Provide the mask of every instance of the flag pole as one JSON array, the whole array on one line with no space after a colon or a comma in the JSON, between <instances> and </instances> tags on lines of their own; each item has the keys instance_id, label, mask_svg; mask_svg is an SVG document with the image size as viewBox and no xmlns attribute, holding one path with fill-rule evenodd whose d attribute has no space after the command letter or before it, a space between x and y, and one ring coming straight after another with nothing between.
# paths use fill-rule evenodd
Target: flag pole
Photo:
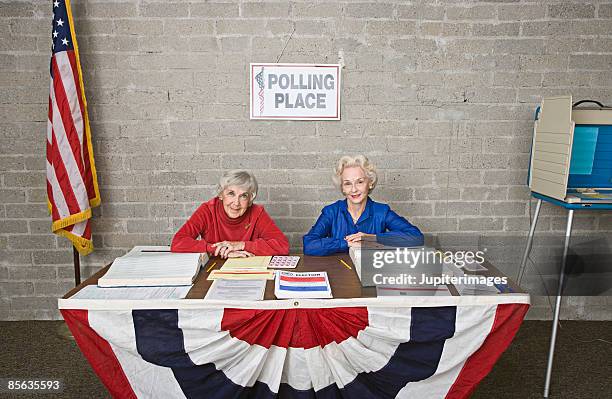
<instances>
[{"instance_id":1,"label":"flag pole","mask_svg":"<svg viewBox=\"0 0 612 399\"><path fill-rule=\"evenodd\" d=\"M75 287L77 286L81 283L80 268L80 257L78 252L75 246L73 246L73 261L74 265L75 281Z\"/></svg>"}]
</instances>

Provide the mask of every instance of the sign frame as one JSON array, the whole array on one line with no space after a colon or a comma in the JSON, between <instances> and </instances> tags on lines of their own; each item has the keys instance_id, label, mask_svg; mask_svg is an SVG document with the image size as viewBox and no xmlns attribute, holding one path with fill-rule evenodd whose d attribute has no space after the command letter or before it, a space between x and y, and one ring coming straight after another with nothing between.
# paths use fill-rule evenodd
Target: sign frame
<instances>
[{"instance_id":1,"label":"sign frame","mask_svg":"<svg viewBox=\"0 0 612 399\"><path fill-rule=\"evenodd\" d=\"M250 75L249 83L250 113L250 120L314 120L318 121L327 120L340 120L341 116L340 100L341 72L342 66L339 64L316 64L294 63L250 63L249 67ZM284 114L280 115L273 112L264 113L265 109L261 107L264 96L265 85L262 74L258 83L258 73L266 68L292 68L307 69L312 68L313 73L322 68L336 72L334 76L336 82L335 87L331 92L335 92L335 101L336 107L334 112L324 115L308 115L302 112L291 115ZM311 92L312 89L305 89Z\"/></svg>"}]
</instances>

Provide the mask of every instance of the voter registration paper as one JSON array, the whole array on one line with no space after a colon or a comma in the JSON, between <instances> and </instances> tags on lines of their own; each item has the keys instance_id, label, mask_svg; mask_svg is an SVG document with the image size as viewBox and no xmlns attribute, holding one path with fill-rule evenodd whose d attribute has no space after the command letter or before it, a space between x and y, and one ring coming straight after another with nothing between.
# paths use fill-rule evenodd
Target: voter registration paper
<instances>
[{"instance_id":1,"label":"voter registration paper","mask_svg":"<svg viewBox=\"0 0 612 399\"><path fill-rule=\"evenodd\" d=\"M265 279L252 280L218 279L213 281L204 299L211 300L232 300L255 301L263 300L265 291L266 283Z\"/></svg>"}]
</instances>

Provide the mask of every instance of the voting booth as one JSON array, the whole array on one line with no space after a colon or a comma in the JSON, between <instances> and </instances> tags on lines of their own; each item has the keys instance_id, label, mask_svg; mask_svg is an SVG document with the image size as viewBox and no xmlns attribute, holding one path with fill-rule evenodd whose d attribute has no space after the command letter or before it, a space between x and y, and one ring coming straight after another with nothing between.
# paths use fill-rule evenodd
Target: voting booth
<instances>
[{"instance_id":1,"label":"voting booth","mask_svg":"<svg viewBox=\"0 0 612 399\"><path fill-rule=\"evenodd\" d=\"M582 207L598 207L603 204L603 209L612 208L612 154L612 108L607 108L596 102L587 101L598 105L595 107L579 107L579 102L572 106L572 96L545 98L536 112L530 167L529 186L533 193L571 204L578 204L574 209Z\"/></svg>"},{"instance_id":2,"label":"voting booth","mask_svg":"<svg viewBox=\"0 0 612 399\"><path fill-rule=\"evenodd\" d=\"M542 201L567 209L568 213L563 253L558 285L546 374L544 397L548 398L560 308L567 263L567 256L572 228L573 214L575 210L612 210L612 107L607 107L597 101L587 100L572 103L572 95L544 98L541 105L536 110L528 182L532 196L538 200L529 233L527 243L517 277L517 283L521 283L527 261L532 245Z\"/></svg>"}]
</instances>

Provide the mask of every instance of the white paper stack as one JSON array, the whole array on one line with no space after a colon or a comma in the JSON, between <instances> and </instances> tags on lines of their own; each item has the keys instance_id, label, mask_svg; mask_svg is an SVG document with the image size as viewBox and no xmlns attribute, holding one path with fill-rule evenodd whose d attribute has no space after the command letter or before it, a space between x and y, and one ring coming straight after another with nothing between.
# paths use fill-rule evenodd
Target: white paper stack
<instances>
[{"instance_id":1,"label":"white paper stack","mask_svg":"<svg viewBox=\"0 0 612 399\"><path fill-rule=\"evenodd\" d=\"M98 280L98 287L125 287L148 286L168 286L191 285L198 273L200 266L208 261L208 255L196 253L175 253L158 251L152 252L139 251L135 253L131 251L128 255L117 258L113 263L105 275Z\"/></svg>"},{"instance_id":2,"label":"white paper stack","mask_svg":"<svg viewBox=\"0 0 612 399\"><path fill-rule=\"evenodd\" d=\"M266 286L266 280L245 280L223 279L218 279L213 281L204 299L215 300L233 300L254 301L263 300Z\"/></svg>"},{"instance_id":3,"label":"white paper stack","mask_svg":"<svg viewBox=\"0 0 612 399\"><path fill-rule=\"evenodd\" d=\"M93 285L88 285L72 296L70 299L90 299L113 300L140 300L163 299L180 299L185 298L191 288L190 286L174 286L152 287L120 287L104 288Z\"/></svg>"},{"instance_id":4,"label":"white paper stack","mask_svg":"<svg viewBox=\"0 0 612 399\"><path fill-rule=\"evenodd\" d=\"M499 290L495 286L491 286L484 284L455 284L455 287L461 296L468 296L491 295L495 295L499 294Z\"/></svg>"},{"instance_id":5,"label":"white paper stack","mask_svg":"<svg viewBox=\"0 0 612 399\"><path fill-rule=\"evenodd\" d=\"M349 249L349 255L352 261L359 279L362 280L361 275L361 248L351 247Z\"/></svg>"},{"instance_id":6,"label":"white paper stack","mask_svg":"<svg viewBox=\"0 0 612 399\"><path fill-rule=\"evenodd\" d=\"M275 280L275 296L279 299L306 298L332 298L331 288L329 282L328 277L326 272L296 272L278 271Z\"/></svg>"},{"instance_id":7,"label":"white paper stack","mask_svg":"<svg viewBox=\"0 0 612 399\"><path fill-rule=\"evenodd\" d=\"M220 279L233 280L270 280L274 279L274 271L266 269L272 256L253 256L255 257L239 258L232 258L225 261L225 262L219 270L214 270L208 275L207 280L216 280Z\"/></svg>"}]
</instances>

